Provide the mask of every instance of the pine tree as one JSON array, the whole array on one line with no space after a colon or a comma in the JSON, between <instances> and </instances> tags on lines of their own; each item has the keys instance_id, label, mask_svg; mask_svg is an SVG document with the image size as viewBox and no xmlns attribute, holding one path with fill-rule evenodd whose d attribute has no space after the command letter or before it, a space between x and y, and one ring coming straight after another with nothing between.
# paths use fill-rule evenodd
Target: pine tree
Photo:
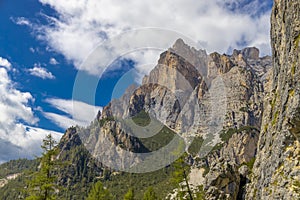
<instances>
[{"instance_id":1,"label":"pine tree","mask_svg":"<svg viewBox=\"0 0 300 200\"><path fill-rule=\"evenodd\" d=\"M133 189L129 189L129 191L125 194L124 199L125 200L135 200L134 195L134 190Z\"/></svg>"},{"instance_id":2,"label":"pine tree","mask_svg":"<svg viewBox=\"0 0 300 200\"><path fill-rule=\"evenodd\" d=\"M143 199L144 200L157 200L158 199L153 189L153 187L149 187L144 194Z\"/></svg>"},{"instance_id":3,"label":"pine tree","mask_svg":"<svg viewBox=\"0 0 300 200\"><path fill-rule=\"evenodd\" d=\"M51 134L48 134L44 140L42 145L43 153L42 157L40 159L40 168L38 172L36 172L28 183L28 188L27 193L28 191L30 195L25 199L28 200L51 200L56 199L56 191L59 187L54 183L56 182L56 178L53 174L53 172L55 168L55 156L57 155L57 151L54 149L56 142L52 136Z\"/></svg>"},{"instance_id":4,"label":"pine tree","mask_svg":"<svg viewBox=\"0 0 300 200\"><path fill-rule=\"evenodd\" d=\"M180 185L180 189L178 192L178 197L181 199L187 195L188 197L188 199L193 200L193 194L190 188L190 186L188 182L188 175L189 167L184 161L184 157L186 157L186 154L183 155L183 156L176 160L173 164L175 168L175 170L173 176L173 182L178 185ZM181 183L183 182L184 184Z\"/></svg>"},{"instance_id":5,"label":"pine tree","mask_svg":"<svg viewBox=\"0 0 300 200\"><path fill-rule=\"evenodd\" d=\"M108 190L104 188L102 182L98 181L98 182L94 184L94 185L90 191L90 192L86 200L112 200L112 196Z\"/></svg>"}]
</instances>

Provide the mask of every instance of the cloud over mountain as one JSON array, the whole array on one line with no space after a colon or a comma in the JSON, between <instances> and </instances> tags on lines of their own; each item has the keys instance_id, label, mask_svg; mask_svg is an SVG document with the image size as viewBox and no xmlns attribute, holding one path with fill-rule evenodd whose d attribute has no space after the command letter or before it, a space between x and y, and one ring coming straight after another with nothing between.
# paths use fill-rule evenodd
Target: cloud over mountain
<instances>
[{"instance_id":1,"label":"cloud over mountain","mask_svg":"<svg viewBox=\"0 0 300 200\"><path fill-rule=\"evenodd\" d=\"M37 155L40 155L41 151L40 144L41 146L42 140L46 134L52 133L55 139L59 139L62 135L60 133L53 131L37 128L32 127L33 125L37 125L38 119L34 114L32 107L34 100L33 96L28 92L24 92L17 89L14 82L10 78L8 69L0 66L0 108L1 112L0 117L0 163L11 159L24 158L22 157L32 158Z\"/></svg>"},{"instance_id":2,"label":"cloud over mountain","mask_svg":"<svg viewBox=\"0 0 300 200\"><path fill-rule=\"evenodd\" d=\"M55 123L56 124L60 127L66 129L70 127L70 126L74 126L78 125L81 126L85 126L89 125L92 120L94 120L99 110L103 110L102 109L101 107L93 106L83 102L79 101L62 99L54 98L50 98L45 101L50 104L53 107L60 111L64 112L64 114L59 114L51 112L43 112L44 116Z\"/></svg>"},{"instance_id":3,"label":"cloud over mountain","mask_svg":"<svg viewBox=\"0 0 300 200\"><path fill-rule=\"evenodd\" d=\"M263 2L256 0L252 1L244 0L237 1L227 0L196 1L188 0L187 1L171 0L162 1L156 0L144 2L131 0L127 1L117 0L112 1L108 0L97 1L93 0L66 1L40 0L40 2L53 8L57 13L56 17L48 16L49 23L38 27L38 37L46 40L51 47L56 51L62 54L69 60L73 61L78 70L82 62L97 45L107 39L111 39L127 31L148 27L152 27L182 33L194 41L201 47L210 51L227 52L235 48L239 49L246 46L255 46L259 48L263 54L270 54L269 35L269 20L271 5L269 1ZM116 55L114 51L116 49L114 45L104 49L108 52L101 54L110 60L114 60ZM156 63L157 56L152 56L150 60L144 60L144 56L134 56L138 64ZM95 70L93 66L86 66L84 70L93 74L99 74L101 70ZM129 52L134 50L134 46L129 43L123 43ZM164 41L164 48L169 47L174 41L172 37L169 38L173 41ZM141 54L145 55L148 52L142 51ZM146 34L144 40L149 39ZM156 39L160 41L159 35ZM103 68L106 66L99 66Z\"/></svg>"}]
</instances>

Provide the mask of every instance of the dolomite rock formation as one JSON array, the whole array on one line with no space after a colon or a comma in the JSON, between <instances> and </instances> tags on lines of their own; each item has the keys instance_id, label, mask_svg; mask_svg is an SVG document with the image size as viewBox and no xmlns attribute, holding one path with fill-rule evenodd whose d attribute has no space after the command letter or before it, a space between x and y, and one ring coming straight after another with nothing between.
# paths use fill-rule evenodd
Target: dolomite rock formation
<instances>
[{"instance_id":1,"label":"dolomite rock formation","mask_svg":"<svg viewBox=\"0 0 300 200\"><path fill-rule=\"evenodd\" d=\"M199 168L209 168L208 172L203 179L203 185L206 191L206 199L235 199L244 197L245 193L244 187L249 181L250 170L246 164L252 161L256 154L256 146L260 131L265 91L264 87L271 67L271 60L269 56L259 58L259 49L251 47L240 50L234 50L232 55L214 53L208 54L203 50L197 50L188 46L179 38L173 47L162 53L156 67L144 78L141 86L131 86L119 100L114 100L99 114L98 119L106 122L101 127L97 129L98 135L89 134L86 141L98 150L89 149L94 155L120 159L125 156L130 157L130 163L119 163L119 165L130 165L136 162L141 162L141 158L130 155L120 153L120 147L134 151L144 148L140 140L128 135L131 129L126 129L122 124L113 120L105 121L108 118L120 118L127 119L136 115L142 111L146 111L154 118L183 137L188 144L195 137L203 137L207 146L191 159L201 158L201 163L194 161L194 165ZM100 145L107 138L115 145ZM113 153L108 155L106 149L111 149ZM228 136L223 138L222 133Z\"/></svg>"},{"instance_id":2,"label":"dolomite rock formation","mask_svg":"<svg viewBox=\"0 0 300 200\"><path fill-rule=\"evenodd\" d=\"M300 131L299 115L300 113L300 83L299 85L300 73L299 67L300 49L299 45L300 35L300 2L296 1L284 0L280 1L276 0L274 3L271 20L271 36L273 55L273 63L274 69L268 93L265 98L264 107L264 111L256 158L251 177L251 182L247 189L246 199L300 199Z\"/></svg>"}]
</instances>

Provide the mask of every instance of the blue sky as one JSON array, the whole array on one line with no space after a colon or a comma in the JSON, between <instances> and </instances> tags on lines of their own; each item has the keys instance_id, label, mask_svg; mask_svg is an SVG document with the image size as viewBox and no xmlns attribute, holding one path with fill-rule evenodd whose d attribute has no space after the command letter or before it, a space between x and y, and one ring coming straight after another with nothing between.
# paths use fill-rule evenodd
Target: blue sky
<instances>
[{"instance_id":1,"label":"blue sky","mask_svg":"<svg viewBox=\"0 0 300 200\"><path fill-rule=\"evenodd\" d=\"M133 83L140 83L142 77L154 67L160 53L172 45L179 36L191 41L190 45L205 49L209 52L231 53L234 48L240 49L246 46L256 46L260 48L262 55L270 54L269 35L269 18L272 5L272 1L250 0L241 0L237 1L229 0L196 1L192 0L180 1L152 1L146 2L140 1L104 0L100 1L92 0L72 0L66 1L44 0L1 0L0 5L0 106L0 162L21 157L32 157L40 153L39 143L45 134L51 132L58 139L67 127L75 124L86 125L92 120L99 109L104 106L111 100L113 89L116 97L120 96L126 87ZM81 84L81 95L74 98L74 83L80 75L85 77ZM121 77L125 77L119 82L117 91L114 87ZM98 52L96 60L93 56L93 52ZM96 91L90 89L95 87Z\"/></svg>"}]
</instances>

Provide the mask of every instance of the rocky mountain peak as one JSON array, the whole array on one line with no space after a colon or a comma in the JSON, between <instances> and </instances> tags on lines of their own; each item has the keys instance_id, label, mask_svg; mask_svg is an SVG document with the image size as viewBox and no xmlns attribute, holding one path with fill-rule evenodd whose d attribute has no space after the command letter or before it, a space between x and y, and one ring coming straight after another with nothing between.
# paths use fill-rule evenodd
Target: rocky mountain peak
<instances>
[{"instance_id":1,"label":"rocky mountain peak","mask_svg":"<svg viewBox=\"0 0 300 200\"><path fill-rule=\"evenodd\" d=\"M184 39L178 38L175 42L172 47L174 50L189 49L190 49L190 46L187 45L183 40Z\"/></svg>"},{"instance_id":2,"label":"rocky mountain peak","mask_svg":"<svg viewBox=\"0 0 300 200\"><path fill-rule=\"evenodd\" d=\"M156 67L151 71L149 75L144 77L142 85L153 83L169 88L172 91L179 90L186 91L190 91L194 89L199 83L201 79L201 75L194 65L192 64L186 59L180 55L173 51L169 50L160 55L160 58Z\"/></svg>"},{"instance_id":3,"label":"rocky mountain peak","mask_svg":"<svg viewBox=\"0 0 300 200\"><path fill-rule=\"evenodd\" d=\"M248 59L257 60L259 59L259 49L255 47L247 47L241 50L238 50L234 49L233 52L233 56L236 57L240 54L242 55L245 60L250 60Z\"/></svg>"},{"instance_id":4,"label":"rocky mountain peak","mask_svg":"<svg viewBox=\"0 0 300 200\"><path fill-rule=\"evenodd\" d=\"M208 56L205 50L200 49L198 50L193 47L191 47L187 44L180 38L178 39L177 39L173 46L168 50L172 52L173 52L181 57L195 67L200 73L204 78L207 74L207 56Z\"/></svg>"}]
</instances>

